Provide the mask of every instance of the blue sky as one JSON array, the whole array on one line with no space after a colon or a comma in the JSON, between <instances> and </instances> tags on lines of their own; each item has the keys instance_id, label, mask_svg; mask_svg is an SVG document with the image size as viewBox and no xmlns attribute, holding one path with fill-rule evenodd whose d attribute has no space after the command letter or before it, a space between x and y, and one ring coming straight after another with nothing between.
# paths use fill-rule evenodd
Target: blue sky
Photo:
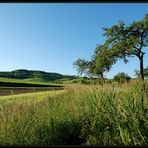
<instances>
[{"instance_id":1,"label":"blue sky","mask_svg":"<svg viewBox=\"0 0 148 148\"><path fill-rule=\"evenodd\" d=\"M9 71L13 70L18 69L41 70L49 72L57 72L63 74L77 75L77 71L73 67L73 62L79 58L84 58L89 60L94 51L97 44L104 43L105 39L102 28L105 27L109 27L114 24L118 23L119 20L123 20L127 25L135 21L142 19L144 15L148 13L148 3L141 4L131 3L116 3L97 3L80 3L76 4L68 3L54 3L23 4L19 4L15 3L11 4L4 4L0 3L0 21L1 19L0 28L0 71ZM128 74L133 77L135 69L139 69L139 60L135 57L129 59L129 63L125 65L123 61L118 61L106 75L109 79L119 72L124 72ZM147 51L144 58L144 66L148 66L148 50L144 49L144 51Z\"/></svg>"}]
</instances>

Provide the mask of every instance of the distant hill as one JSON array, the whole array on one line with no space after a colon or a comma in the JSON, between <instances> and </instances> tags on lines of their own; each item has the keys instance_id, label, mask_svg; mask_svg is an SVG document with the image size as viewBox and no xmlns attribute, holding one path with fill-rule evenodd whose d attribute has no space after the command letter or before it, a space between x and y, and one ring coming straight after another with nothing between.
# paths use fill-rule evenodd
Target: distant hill
<instances>
[{"instance_id":1,"label":"distant hill","mask_svg":"<svg viewBox=\"0 0 148 148\"><path fill-rule=\"evenodd\" d=\"M66 78L73 79L77 77L75 76L68 75L64 75L57 73L47 72L36 70L29 70L23 69L20 69L16 70L8 72L0 72L0 77L14 78L17 79L29 79L33 78L34 79L38 79L38 78L51 81L54 80L62 79Z\"/></svg>"}]
</instances>

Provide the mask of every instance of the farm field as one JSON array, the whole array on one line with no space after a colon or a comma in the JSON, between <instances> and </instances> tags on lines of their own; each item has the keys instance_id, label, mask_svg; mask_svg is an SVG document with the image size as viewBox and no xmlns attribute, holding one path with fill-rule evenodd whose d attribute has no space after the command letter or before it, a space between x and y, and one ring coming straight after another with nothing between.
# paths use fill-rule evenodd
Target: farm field
<instances>
[{"instance_id":1,"label":"farm field","mask_svg":"<svg viewBox=\"0 0 148 148\"><path fill-rule=\"evenodd\" d=\"M58 84L52 83L46 83L35 81L31 81L21 80L9 78L0 77L0 96L7 95L11 95L23 93L34 92L38 92L50 90L59 90L63 89L64 86Z\"/></svg>"},{"instance_id":2,"label":"farm field","mask_svg":"<svg viewBox=\"0 0 148 148\"><path fill-rule=\"evenodd\" d=\"M0 123L1 127L0 134L0 145L61 145L65 144L74 145L76 144L81 145L148 145L148 83L144 84L138 83L128 84L120 86L104 85L103 87L99 85L81 85L79 84L67 85L64 90L40 92L17 95L5 96L0 96Z\"/></svg>"},{"instance_id":3,"label":"farm field","mask_svg":"<svg viewBox=\"0 0 148 148\"><path fill-rule=\"evenodd\" d=\"M33 80L30 80L26 79L28 80L24 79L18 79L10 78L0 77L0 83L1 85L0 86L7 86L7 83L10 83L10 86L14 87L17 85L15 84L22 86L24 84L26 84L27 87L27 84L31 86L32 84L32 86L36 86L40 85L41 87L41 85L46 86L58 86L60 85L55 83L49 82L44 82L36 80L32 81Z\"/></svg>"},{"instance_id":4,"label":"farm field","mask_svg":"<svg viewBox=\"0 0 148 148\"><path fill-rule=\"evenodd\" d=\"M0 87L0 96L7 95L12 95L16 94L29 93L36 92L47 91L51 90L49 91L54 90L60 90L64 88L62 87L55 87L51 86L53 87Z\"/></svg>"}]
</instances>

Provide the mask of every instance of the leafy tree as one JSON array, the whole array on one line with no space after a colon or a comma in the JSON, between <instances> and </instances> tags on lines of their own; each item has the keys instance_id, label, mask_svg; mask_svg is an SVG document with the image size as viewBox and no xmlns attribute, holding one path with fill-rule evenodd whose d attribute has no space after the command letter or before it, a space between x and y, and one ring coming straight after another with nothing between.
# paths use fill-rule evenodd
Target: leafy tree
<instances>
[{"instance_id":1,"label":"leafy tree","mask_svg":"<svg viewBox=\"0 0 148 148\"><path fill-rule=\"evenodd\" d=\"M79 58L79 59L76 60L73 64L74 68L76 68L76 69L80 75L84 74L88 75L90 67L90 62L84 59Z\"/></svg>"},{"instance_id":2,"label":"leafy tree","mask_svg":"<svg viewBox=\"0 0 148 148\"><path fill-rule=\"evenodd\" d=\"M125 72L120 72L122 73L117 73L119 74L115 75L113 79L115 80L113 81L116 81L121 84L125 82L129 82L131 78L131 77L124 73Z\"/></svg>"},{"instance_id":3,"label":"leafy tree","mask_svg":"<svg viewBox=\"0 0 148 148\"><path fill-rule=\"evenodd\" d=\"M109 52L107 47L103 45L98 45L95 49L93 56L92 56L90 61L86 61L85 59L80 59L80 58L73 63L73 64L76 69L81 75L84 74L88 75L92 77L101 77L102 81L104 78L103 73L109 71L111 67L114 62L114 59L110 56L110 52Z\"/></svg>"},{"instance_id":4,"label":"leafy tree","mask_svg":"<svg viewBox=\"0 0 148 148\"><path fill-rule=\"evenodd\" d=\"M104 45L98 45L95 50L94 55L92 57L92 66L91 66L93 73L94 73L101 76L102 79L104 79L103 73L106 72L108 72L111 68L111 67L115 62L114 57L112 57L110 56L110 52L106 46Z\"/></svg>"},{"instance_id":5,"label":"leafy tree","mask_svg":"<svg viewBox=\"0 0 148 148\"><path fill-rule=\"evenodd\" d=\"M127 57L130 57L137 56L140 62L140 77L143 81L144 80L143 67L143 59L145 52L141 50L145 47L148 46L148 15L144 15L146 16L141 20L136 22L134 22L128 26L125 26L124 22L122 21L118 22L120 23L109 28L104 28L105 33L104 34L107 38L105 45L110 49L110 53L112 53L112 55L110 56L114 57L114 60L117 61L117 59L124 59L124 62L127 63L128 61Z\"/></svg>"}]
</instances>

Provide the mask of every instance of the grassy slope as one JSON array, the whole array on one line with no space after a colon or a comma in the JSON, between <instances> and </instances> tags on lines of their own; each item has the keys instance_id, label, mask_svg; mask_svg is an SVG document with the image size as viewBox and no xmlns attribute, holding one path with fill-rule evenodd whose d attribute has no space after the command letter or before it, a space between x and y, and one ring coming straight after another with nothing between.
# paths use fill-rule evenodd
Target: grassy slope
<instances>
[{"instance_id":1,"label":"grassy slope","mask_svg":"<svg viewBox=\"0 0 148 148\"><path fill-rule=\"evenodd\" d=\"M60 86L58 85L63 86L68 84L77 83L81 83L81 80L84 78L76 78L72 79L70 78L66 78L55 80L53 81L41 78L34 78L22 79L18 79L10 78L0 77L0 82L7 82L16 83L20 83L35 84L49 85L53 85Z\"/></svg>"},{"instance_id":2,"label":"grassy slope","mask_svg":"<svg viewBox=\"0 0 148 148\"><path fill-rule=\"evenodd\" d=\"M29 78L27 79L22 79L23 81L32 82L42 83L45 84L50 83L54 83L54 81L49 80L42 78Z\"/></svg>"},{"instance_id":3,"label":"grassy slope","mask_svg":"<svg viewBox=\"0 0 148 148\"><path fill-rule=\"evenodd\" d=\"M7 82L11 83L9 82L14 83L22 83L31 84L35 84L48 85L54 85L58 86L60 84L51 83L47 82L49 83L45 82L44 82L40 80L41 81L33 80L24 80L26 79L22 80L18 79L8 78L0 77L0 82Z\"/></svg>"},{"instance_id":4,"label":"grassy slope","mask_svg":"<svg viewBox=\"0 0 148 148\"><path fill-rule=\"evenodd\" d=\"M144 90L140 89L143 87L138 83L133 85L129 84L121 87L114 87L107 85L103 87L101 86L79 85L67 86L63 92L58 94L52 95L45 93L30 95L27 96L23 95L18 95L18 98L14 97L10 98L6 97L0 97L2 102L1 109L1 118L0 123L1 127L0 134L0 144L8 144L31 145L66 144L73 144L114 145L148 145L148 129L147 124L148 108L148 104L147 100L148 96L148 86L146 85ZM28 104L27 102L28 98L30 100Z\"/></svg>"},{"instance_id":5,"label":"grassy slope","mask_svg":"<svg viewBox=\"0 0 148 148\"><path fill-rule=\"evenodd\" d=\"M4 111L4 107L9 108L7 107L12 107L13 104L13 108L15 104L16 105L21 104L29 101L32 102L32 101L37 102L41 100L42 100L48 96L48 97L52 97L53 96L64 92L64 90L60 90L56 91L50 91L38 92L34 92L30 94L30 93L21 94L6 96L0 96L0 111Z\"/></svg>"},{"instance_id":6,"label":"grassy slope","mask_svg":"<svg viewBox=\"0 0 148 148\"><path fill-rule=\"evenodd\" d=\"M64 79L60 79L56 81L61 82L64 84L69 84L76 83L80 83L82 79L83 78L78 78L70 79L66 78Z\"/></svg>"}]
</instances>

